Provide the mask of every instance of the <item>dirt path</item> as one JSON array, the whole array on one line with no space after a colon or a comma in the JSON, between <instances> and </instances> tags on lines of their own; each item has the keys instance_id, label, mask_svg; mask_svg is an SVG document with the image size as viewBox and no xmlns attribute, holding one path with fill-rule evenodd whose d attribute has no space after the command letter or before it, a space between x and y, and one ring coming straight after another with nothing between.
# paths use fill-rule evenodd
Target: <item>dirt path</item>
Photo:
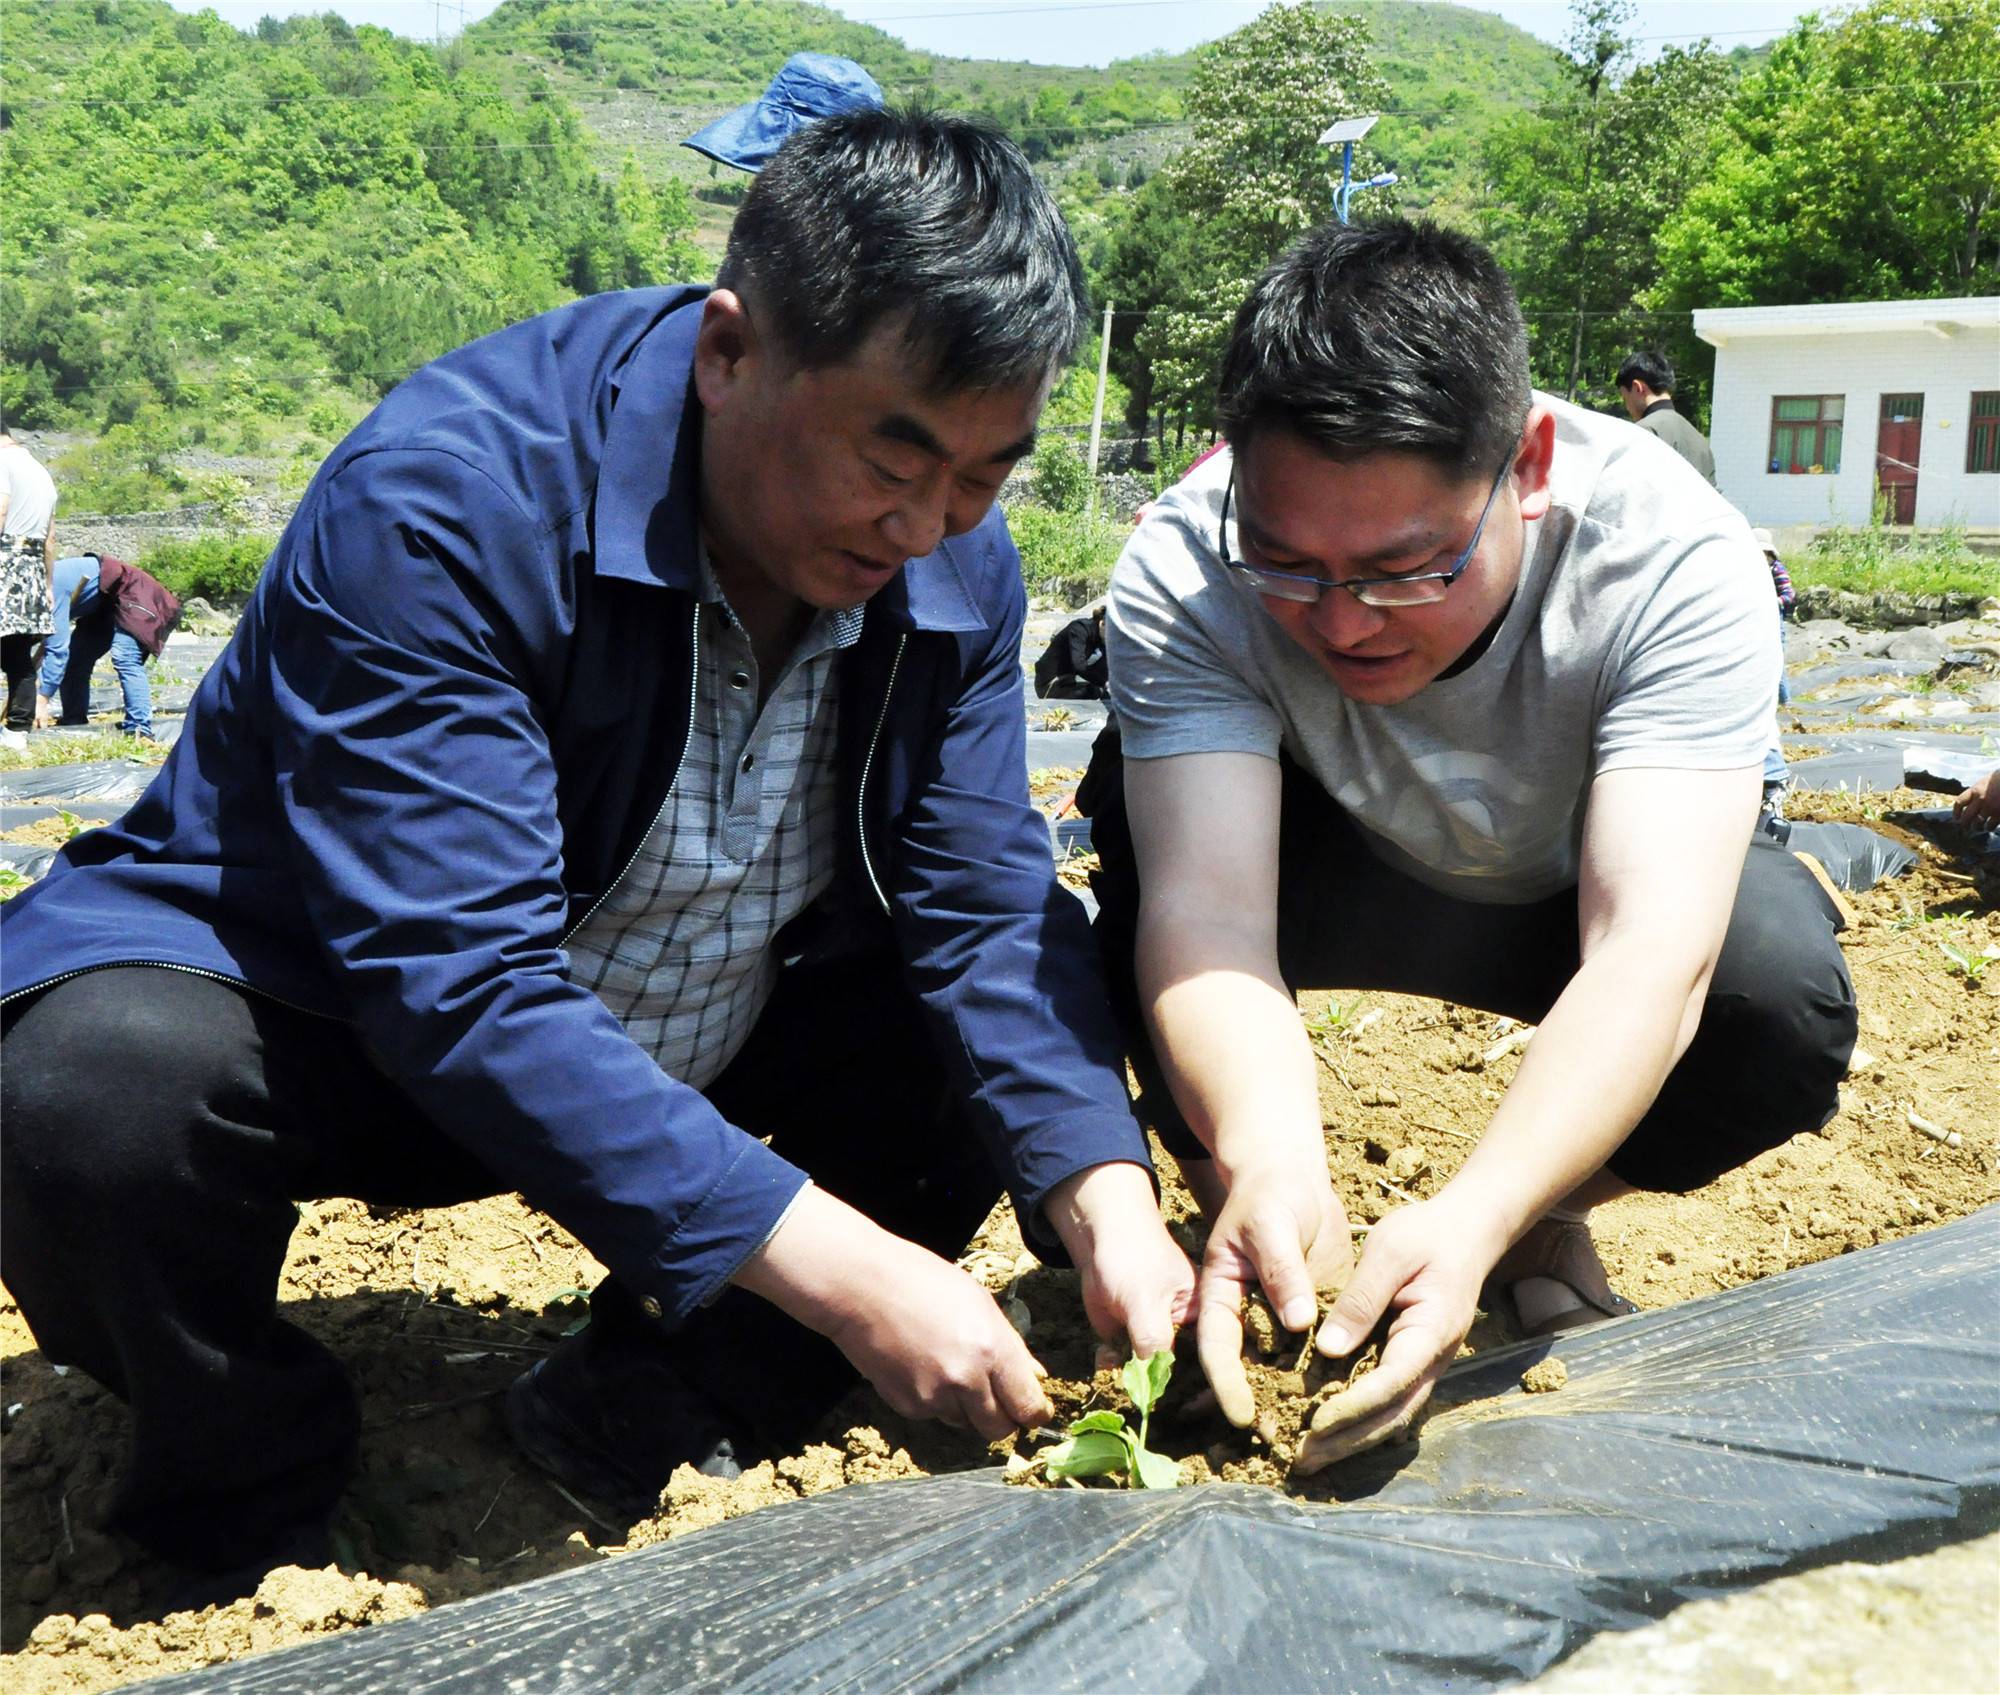
<instances>
[{"instance_id":1,"label":"dirt path","mask_svg":"<svg viewBox=\"0 0 2000 1695\"><path fill-rule=\"evenodd\" d=\"M90 1691L354 1628L692 1531L774 1501L875 1478L991 1464L996 1455L970 1439L901 1424L864 1392L854 1395L821 1444L727 1485L682 1474L653 1518L633 1527L596 1522L515 1457L502 1430L497 1399L511 1377L583 1316L580 1295L600 1271L562 1230L510 1198L435 1211L393 1211L337 1201L302 1207L283 1290L288 1315L349 1359L361 1387L366 1425L361 1473L340 1515L340 1570L275 1573L254 1601L160 1619L157 1578L127 1547L89 1528L125 1429L119 1404L77 1373L59 1377L41 1357L11 1301L0 1302L0 1396L8 1410L0 1457L7 1530L0 1556L0 1641L9 1691ZM1939 944L1971 957L2000 944L2000 915L1932 857L1913 874L1854 900L1860 922L1844 941L1862 1006L1861 1051L1836 1119L1692 1196L1625 1199L1599 1214L1599 1241L1615 1284L1645 1308L1667 1305L1959 1217L1991 1201L2000 1169L2000 965L1969 984ZM1430 1195L1457 1167L1519 1062L1518 1051L1485 1057L1511 1033L1499 1019L1430 1001L1371 995L1309 998L1335 1184L1358 1224L1378 1218L1404 1195ZM1089 1394L1090 1355L1072 1274L1037 1268L1002 1208L966 1259L976 1276L1024 1306L1032 1344L1073 1405ZM1282 1421L1261 1436L1235 1434L1212 1419L1161 1419L1154 1444L1184 1461L1184 1472L1261 1480L1317 1500L1337 1494L1339 1471L1290 1481ZM1273 1355L1266 1380L1294 1419L1312 1385L1280 1383L1290 1362ZM1170 1190L1170 1208L1191 1247L1199 1240L1184 1196ZM1911 1126L1911 1113L1960 1136L1953 1147ZM1827 795L1806 811L1852 815L1858 803ZM1871 807L1929 798L1869 797ZM1474 1344L1499 1337L1483 1319Z\"/></svg>"}]
</instances>

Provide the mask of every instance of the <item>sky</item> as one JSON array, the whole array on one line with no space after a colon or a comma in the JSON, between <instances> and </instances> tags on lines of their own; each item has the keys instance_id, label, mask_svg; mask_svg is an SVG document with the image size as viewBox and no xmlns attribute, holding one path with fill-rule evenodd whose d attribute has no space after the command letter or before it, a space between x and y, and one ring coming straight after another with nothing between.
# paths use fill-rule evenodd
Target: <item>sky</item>
<instances>
[{"instance_id":1,"label":"sky","mask_svg":"<svg viewBox=\"0 0 2000 1695\"><path fill-rule=\"evenodd\" d=\"M885 29L919 50L950 55L1094 66L1151 51L1177 52L1227 33L1255 15L1265 0L830 0L838 12ZM495 9L500 0L207 0L171 0L182 11L212 9L238 28L251 29L261 16L337 11L351 22L375 24L415 38L449 34ZM1807 11L1826 10L1824 0L1637 0L1638 33L1656 46L1711 35L1722 49L1773 39ZM1474 9L1493 12L1549 42L1559 42L1568 26L1566 0L1460 0Z\"/></svg>"}]
</instances>

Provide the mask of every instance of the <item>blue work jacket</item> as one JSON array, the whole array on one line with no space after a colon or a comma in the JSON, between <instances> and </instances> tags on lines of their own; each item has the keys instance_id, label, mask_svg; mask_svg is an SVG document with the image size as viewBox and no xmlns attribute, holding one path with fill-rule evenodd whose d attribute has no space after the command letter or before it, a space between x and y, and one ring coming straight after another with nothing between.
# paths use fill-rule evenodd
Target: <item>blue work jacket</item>
<instances>
[{"instance_id":1,"label":"blue work jacket","mask_svg":"<svg viewBox=\"0 0 2000 1695\"><path fill-rule=\"evenodd\" d=\"M141 962L211 973L307 1011L351 1022L375 1063L436 1125L568 1228L671 1322L714 1294L777 1223L805 1176L652 1062L589 989L571 981L564 944L621 876L669 794L694 712L699 413L690 373L704 290L684 287L597 296L487 337L437 361L402 384L328 457L279 542L234 637L195 695L183 734L155 781L119 823L74 839L42 882L1 909L0 988L8 998L89 969ZM785 951L830 954L875 943L899 950L938 1047L1038 1250L1060 1254L1039 1213L1050 1188L1085 1167L1146 1159L1083 910L1054 880L1046 823L1027 798L1020 642L1026 606L1018 560L1000 513L915 561L868 604L861 641L841 657L839 874Z\"/></svg>"}]
</instances>

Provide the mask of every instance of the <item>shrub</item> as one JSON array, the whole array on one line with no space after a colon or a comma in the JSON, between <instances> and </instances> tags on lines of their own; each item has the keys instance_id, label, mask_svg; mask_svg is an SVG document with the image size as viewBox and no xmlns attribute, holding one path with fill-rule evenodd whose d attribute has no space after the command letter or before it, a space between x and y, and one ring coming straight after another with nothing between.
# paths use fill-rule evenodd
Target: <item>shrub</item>
<instances>
[{"instance_id":1,"label":"shrub","mask_svg":"<svg viewBox=\"0 0 2000 1695\"><path fill-rule=\"evenodd\" d=\"M73 513L114 514L157 510L172 506L185 485L166 457L179 445L178 434L156 418L112 426L99 440L74 447L56 460L54 468L65 508Z\"/></svg>"},{"instance_id":2,"label":"shrub","mask_svg":"<svg viewBox=\"0 0 2000 1695\"><path fill-rule=\"evenodd\" d=\"M248 598L276 541L274 536L236 533L203 535L187 541L165 539L148 548L136 563L183 600L198 596L214 604L239 603Z\"/></svg>"},{"instance_id":3,"label":"shrub","mask_svg":"<svg viewBox=\"0 0 2000 1695\"><path fill-rule=\"evenodd\" d=\"M1007 512L1009 527L1022 560L1023 577L1030 593L1058 598L1077 606L1105 592L1110 573L1129 534L1128 527L1103 515L1092 519L1079 512L1057 512L1029 501L1013 505Z\"/></svg>"},{"instance_id":4,"label":"shrub","mask_svg":"<svg viewBox=\"0 0 2000 1695\"><path fill-rule=\"evenodd\" d=\"M349 427L349 419L345 410L330 400L322 399L313 403L307 408L304 420L307 428L317 436L336 441L345 435Z\"/></svg>"},{"instance_id":5,"label":"shrub","mask_svg":"<svg viewBox=\"0 0 2000 1695\"><path fill-rule=\"evenodd\" d=\"M1034 454L1031 465L1031 475L1035 496L1046 506L1060 513L1075 513L1083 510L1088 501L1090 481L1087 465L1074 447L1060 435L1051 434L1043 437Z\"/></svg>"}]
</instances>

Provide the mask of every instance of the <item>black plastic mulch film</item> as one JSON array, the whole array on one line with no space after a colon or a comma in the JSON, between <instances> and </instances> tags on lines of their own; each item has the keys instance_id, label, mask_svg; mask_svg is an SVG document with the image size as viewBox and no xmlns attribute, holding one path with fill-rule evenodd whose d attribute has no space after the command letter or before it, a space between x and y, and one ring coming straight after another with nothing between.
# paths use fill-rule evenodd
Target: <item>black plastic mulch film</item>
<instances>
[{"instance_id":1,"label":"black plastic mulch film","mask_svg":"<svg viewBox=\"0 0 2000 1695\"><path fill-rule=\"evenodd\" d=\"M673 1543L337 1639L144 1686L164 1692L609 1691L1485 1691L1530 1679L1598 1633L1636 1628L1684 1603L1840 1560L1888 1561L2000 1527L2000 1210L1713 1296L1464 1362L1440 1386L1453 1408L1433 1417L1415 1446L1345 1462L1342 1505L1307 1505L1252 1486L1215 1485L1156 1494L1009 1488L993 1472L866 1485L760 1511ZM1549 1351L1568 1367L1565 1389L1526 1397L1518 1375Z\"/></svg>"}]
</instances>

